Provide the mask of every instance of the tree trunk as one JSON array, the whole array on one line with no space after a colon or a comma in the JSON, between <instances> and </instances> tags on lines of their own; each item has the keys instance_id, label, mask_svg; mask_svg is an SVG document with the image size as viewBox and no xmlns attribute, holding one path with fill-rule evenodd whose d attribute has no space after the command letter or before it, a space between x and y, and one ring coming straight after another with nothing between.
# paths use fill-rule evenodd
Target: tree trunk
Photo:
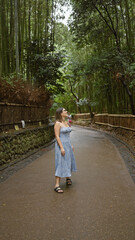
<instances>
[{"instance_id":1,"label":"tree trunk","mask_svg":"<svg viewBox=\"0 0 135 240\"><path fill-rule=\"evenodd\" d=\"M73 88L70 80L69 80L71 92L73 96L76 100L76 102L79 103L79 97L73 92ZM79 113L81 113L81 109L79 105L77 104L77 107L79 111Z\"/></svg>"},{"instance_id":2,"label":"tree trunk","mask_svg":"<svg viewBox=\"0 0 135 240\"><path fill-rule=\"evenodd\" d=\"M46 4L45 7L46 5L46 10L45 25L45 52L49 51L48 50L48 40L49 26L49 0L45 0Z\"/></svg>"},{"instance_id":3,"label":"tree trunk","mask_svg":"<svg viewBox=\"0 0 135 240\"><path fill-rule=\"evenodd\" d=\"M18 77L19 71L19 55L18 40L18 9L17 0L15 0L15 42L16 56L16 73Z\"/></svg>"},{"instance_id":4,"label":"tree trunk","mask_svg":"<svg viewBox=\"0 0 135 240\"><path fill-rule=\"evenodd\" d=\"M1 68L2 68L1 70L2 74L7 75L9 69L8 68L8 60L7 55L8 43L7 45L8 38L7 33L8 33L7 29L8 23L7 25L6 12L6 4L5 0L1 0L1 10L0 8L1 14L1 48L2 54L1 52L2 59L1 64L2 64Z\"/></svg>"},{"instance_id":5,"label":"tree trunk","mask_svg":"<svg viewBox=\"0 0 135 240\"><path fill-rule=\"evenodd\" d=\"M128 95L129 99L132 112L133 115L135 115L135 109L134 102L132 94L129 89L124 78L120 80L122 81L121 82L125 89Z\"/></svg>"},{"instance_id":6,"label":"tree trunk","mask_svg":"<svg viewBox=\"0 0 135 240\"><path fill-rule=\"evenodd\" d=\"M10 69L11 67L11 72L14 72L15 71L15 67L14 54L14 43L13 45L14 41L14 23L13 8L13 4L12 0L10 0L10 62L11 66Z\"/></svg>"}]
</instances>

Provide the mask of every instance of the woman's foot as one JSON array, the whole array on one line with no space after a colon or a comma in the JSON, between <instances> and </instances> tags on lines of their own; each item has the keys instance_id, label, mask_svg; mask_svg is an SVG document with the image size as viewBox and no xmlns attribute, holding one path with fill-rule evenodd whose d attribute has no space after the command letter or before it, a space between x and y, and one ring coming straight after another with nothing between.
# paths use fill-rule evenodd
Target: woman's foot
<instances>
[{"instance_id":1,"label":"woman's foot","mask_svg":"<svg viewBox=\"0 0 135 240\"><path fill-rule=\"evenodd\" d=\"M66 184L68 185L72 185L72 180L69 178L66 179Z\"/></svg>"},{"instance_id":2,"label":"woman's foot","mask_svg":"<svg viewBox=\"0 0 135 240\"><path fill-rule=\"evenodd\" d=\"M58 186L54 188L54 192L55 191L58 193L63 193L63 190L59 187L61 186Z\"/></svg>"}]
</instances>

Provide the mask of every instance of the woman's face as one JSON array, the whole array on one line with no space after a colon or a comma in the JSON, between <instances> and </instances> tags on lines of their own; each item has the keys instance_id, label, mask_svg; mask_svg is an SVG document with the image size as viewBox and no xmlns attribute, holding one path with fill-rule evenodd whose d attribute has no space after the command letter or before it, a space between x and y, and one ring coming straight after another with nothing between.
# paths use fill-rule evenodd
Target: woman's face
<instances>
[{"instance_id":1,"label":"woman's face","mask_svg":"<svg viewBox=\"0 0 135 240\"><path fill-rule=\"evenodd\" d=\"M63 108L61 115L63 117L67 117L68 116L67 111Z\"/></svg>"}]
</instances>

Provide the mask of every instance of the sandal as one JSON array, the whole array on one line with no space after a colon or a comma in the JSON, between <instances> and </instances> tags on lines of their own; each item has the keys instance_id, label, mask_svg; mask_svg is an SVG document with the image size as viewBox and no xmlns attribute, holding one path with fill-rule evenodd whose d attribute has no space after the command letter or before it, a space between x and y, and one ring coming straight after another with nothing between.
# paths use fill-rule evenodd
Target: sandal
<instances>
[{"instance_id":1,"label":"sandal","mask_svg":"<svg viewBox=\"0 0 135 240\"><path fill-rule=\"evenodd\" d=\"M58 187L54 188L54 192L55 191L58 193L63 193L63 191L60 187L59 185ZM61 190L62 190L62 191L61 192Z\"/></svg>"},{"instance_id":2,"label":"sandal","mask_svg":"<svg viewBox=\"0 0 135 240\"><path fill-rule=\"evenodd\" d=\"M66 184L68 185L72 185L72 180L69 178L66 179Z\"/></svg>"}]
</instances>

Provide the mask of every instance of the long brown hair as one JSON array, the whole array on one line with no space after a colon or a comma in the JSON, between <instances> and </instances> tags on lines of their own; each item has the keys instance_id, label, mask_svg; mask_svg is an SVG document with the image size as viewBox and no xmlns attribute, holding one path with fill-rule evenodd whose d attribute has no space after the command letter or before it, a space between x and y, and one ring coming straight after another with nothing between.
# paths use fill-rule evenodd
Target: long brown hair
<instances>
[{"instance_id":1,"label":"long brown hair","mask_svg":"<svg viewBox=\"0 0 135 240\"><path fill-rule=\"evenodd\" d=\"M56 111L55 118L56 116L56 121L57 121L61 122L62 120L61 114L64 108L58 108Z\"/></svg>"}]
</instances>

